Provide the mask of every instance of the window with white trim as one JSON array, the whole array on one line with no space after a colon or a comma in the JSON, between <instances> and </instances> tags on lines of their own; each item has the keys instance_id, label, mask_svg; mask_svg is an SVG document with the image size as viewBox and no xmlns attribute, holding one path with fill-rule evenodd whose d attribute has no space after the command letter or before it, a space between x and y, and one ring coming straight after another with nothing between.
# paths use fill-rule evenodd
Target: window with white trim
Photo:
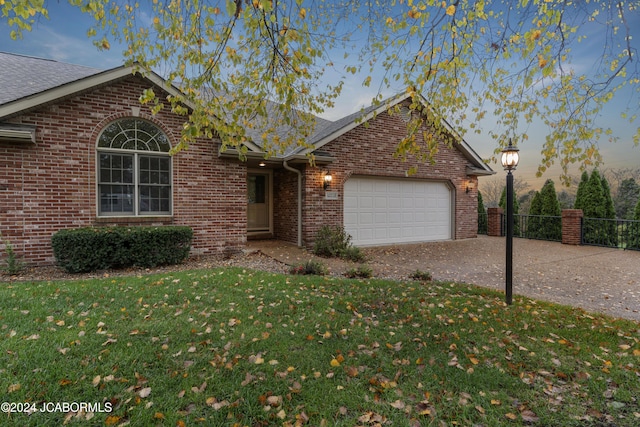
<instances>
[{"instance_id":1,"label":"window with white trim","mask_svg":"<svg viewBox=\"0 0 640 427\"><path fill-rule=\"evenodd\" d=\"M172 176L170 151L171 147L168 138L161 129L151 122L136 118L126 118L112 122L103 129L98 139L97 147L98 155L98 215L103 216L126 216L171 215Z\"/></svg>"}]
</instances>

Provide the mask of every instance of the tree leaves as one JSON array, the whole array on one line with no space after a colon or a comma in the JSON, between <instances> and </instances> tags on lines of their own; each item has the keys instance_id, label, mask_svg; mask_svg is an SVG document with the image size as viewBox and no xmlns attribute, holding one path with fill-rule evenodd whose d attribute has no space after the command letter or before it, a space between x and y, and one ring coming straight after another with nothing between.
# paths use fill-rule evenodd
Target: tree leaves
<instances>
[{"instance_id":1,"label":"tree leaves","mask_svg":"<svg viewBox=\"0 0 640 427\"><path fill-rule=\"evenodd\" d=\"M183 94L161 100L149 90L140 97L156 113L165 107L185 116L186 123L178 150L202 138L220 137L224 148L237 148L242 156L248 145L257 143L269 154L281 153L293 145L305 145L314 131L315 116L333 107L347 80L345 73L363 73L362 84L378 90L370 98L378 101L380 93L406 91L413 97L412 110L420 111L420 95L429 102L427 119L436 136L444 137L452 131L461 136L472 127L494 140L497 153L510 137L519 146L527 140L529 128L541 126L547 129L539 170L540 174L558 162L566 176L570 164L597 165L602 161L597 142L617 139L620 135L599 118L618 92L635 93L640 84L639 71L632 66L636 47L629 21L638 14L636 2L613 7L606 1L591 2L585 7L570 2L539 0L511 2L505 0L424 2L317 2L306 4L296 1L225 1L225 6L188 2L119 5L101 0L69 1L94 17L97 23L88 32L100 49L109 49L113 40L124 43L126 60L148 70L164 69L169 82L179 84ZM0 7L15 37L48 12L42 2L4 1ZM433 160L433 138L414 139L421 127L418 116L408 126L410 136L397 147L399 156L413 156L422 161ZM585 42L602 47L591 64L582 64L588 56L576 54ZM327 81L328 70L335 70L337 77ZM638 145L639 129L630 137Z\"/></svg>"}]
</instances>

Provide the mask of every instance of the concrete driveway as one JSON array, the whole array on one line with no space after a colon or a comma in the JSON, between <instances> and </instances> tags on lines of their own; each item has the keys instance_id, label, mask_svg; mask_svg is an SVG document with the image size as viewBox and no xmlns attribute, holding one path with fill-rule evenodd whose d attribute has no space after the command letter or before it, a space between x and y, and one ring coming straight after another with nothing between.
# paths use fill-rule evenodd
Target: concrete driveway
<instances>
[{"instance_id":1,"label":"concrete driveway","mask_svg":"<svg viewBox=\"0 0 640 427\"><path fill-rule=\"evenodd\" d=\"M515 238L513 248L514 294L578 307L619 317L640 321L640 252L588 246L572 246L559 243ZM363 248L376 277L403 279L416 270L429 271L436 280L447 280L470 283L504 291L505 249L505 238L480 236L475 239ZM269 256L290 265L310 259L311 254L292 245L277 241L249 242L249 246L258 249ZM321 259L334 274L341 274L354 265L338 260Z\"/></svg>"}]
</instances>

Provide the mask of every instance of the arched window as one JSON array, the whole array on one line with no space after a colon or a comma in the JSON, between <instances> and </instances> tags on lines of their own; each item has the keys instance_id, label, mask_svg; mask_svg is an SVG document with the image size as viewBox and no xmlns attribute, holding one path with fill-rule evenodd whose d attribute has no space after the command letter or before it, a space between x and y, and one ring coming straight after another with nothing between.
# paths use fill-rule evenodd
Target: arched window
<instances>
[{"instance_id":1,"label":"arched window","mask_svg":"<svg viewBox=\"0 0 640 427\"><path fill-rule=\"evenodd\" d=\"M137 118L125 118L110 123L102 131L98 139L97 149L99 161L98 172L98 215L105 216L171 215L172 176L170 151L171 147L167 136L153 123Z\"/></svg>"}]
</instances>

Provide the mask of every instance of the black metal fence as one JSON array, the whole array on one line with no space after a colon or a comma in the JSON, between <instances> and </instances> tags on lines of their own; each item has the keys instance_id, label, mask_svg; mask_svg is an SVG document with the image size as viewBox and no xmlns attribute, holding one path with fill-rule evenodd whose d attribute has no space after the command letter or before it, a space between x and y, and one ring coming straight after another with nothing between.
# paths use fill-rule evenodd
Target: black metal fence
<instances>
[{"instance_id":1,"label":"black metal fence","mask_svg":"<svg viewBox=\"0 0 640 427\"><path fill-rule=\"evenodd\" d=\"M478 229L477 233L487 235L488 233L488 216L487 212L479 212L478 215Z\"/></svg>"},{"instance_id":2,"label":"black metal fence","mask_svg":"<svg viewBox=\"0 0 640 427\"><path fill-rule=\"evenodd\" d=\"M595 246L614 247L632 250L640 250L640 221L629 220L591 218L583 218L582 223L582 244Z\"/></svg>"},{"instance_id":3,"label":"black metal fence","mask_svg":"<svg viewBox=\"0 0 640 427\"><path fill-rule=\"evenodd\" d=\"M640 221L634 220L621 220L593 218L582 218L582 245L588 245L619 248L630 250L640 250ZM562 218L558 216L514 215L514 237L562 242ZM488 234L488 217L486 213L478 213L478 234ZM501 235L505 235L506 225L506 215L502 214L501 219Z\"/></svg>"},{"instance_id":4,"label":"black metal fence","mask_svg":"<svg viewBox=\"0 0 640 427\"><path fill-rule=\"evenodd\" d=\"M561 216L522 215L514 215L514 236L524 238L551 241L562 241L562 220Z\"/></svg>"}]
</instances>

